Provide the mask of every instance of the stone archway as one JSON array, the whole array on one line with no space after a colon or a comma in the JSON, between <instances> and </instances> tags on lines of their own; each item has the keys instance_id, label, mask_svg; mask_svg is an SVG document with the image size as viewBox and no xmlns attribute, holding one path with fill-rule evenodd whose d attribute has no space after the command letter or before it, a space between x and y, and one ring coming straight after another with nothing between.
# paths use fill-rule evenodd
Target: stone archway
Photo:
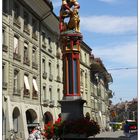
<instances>
[{"instance_id":1,"label":"stone archway","mask_svg":"<svg viewBox=\"0 0 140 140\"><path fill-rule=\"evenodd\" d=\"M29 134L36 125L37 127L39 123L37 121L37 114L33 109L29 109L26 111L26 115L27 127Z\"/></svg>"},{"instance_id":2,"label":"stone archway","mask_svg":"<svg viewBox=\"0 0 140 140\"><path fill-rule=\"evenodd\" d=\"M45 112L43 116L44 120L44 124L46 124L50 122L52 125L53 121L53 117L51 113L47 111L48 112Z\"/></svg>"},{"instance_id":3,"label":"stone archway","mask_svg":"<svg viewBox=\"0 0 140 140\"><path fill-rule=\"evenodd\" d=\"M20 117L20 112L18 108L19 107L15 107L13 110L12 118L13 116L12 120L13 118L13 128L15 132L19 132L19 128L21 128L19 126L21 122L20 123L20 119L21 115Z\"/></svg>"}]
</instances>

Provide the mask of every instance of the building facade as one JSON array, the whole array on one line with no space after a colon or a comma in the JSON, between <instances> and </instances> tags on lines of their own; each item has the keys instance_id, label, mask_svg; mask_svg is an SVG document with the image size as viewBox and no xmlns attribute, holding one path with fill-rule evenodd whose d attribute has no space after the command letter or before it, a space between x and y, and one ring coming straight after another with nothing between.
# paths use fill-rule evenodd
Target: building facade
<instances>
[{"instance_id":1,"label":"building facade","mask_svg":"<svg viewBox=\"0 0 140 140\"><path fill-rule=\"evenodd\" d=\"M86 103L84 105L84 114L85 116L87 112L91 114L90 111L91 113L91 104L90 99L91 97L90 92L91 94L90 87L90 57L92 49L84 42L81 43L80 59L80 87L81 95L84 100L86 100Z\"/></svg>"},{"instance_id":2,"label":"building facade","mask_svg":"<svg viewBox=\"0 0 140 140\"><path fill-rule=\"evenodd\" d=\"M100 126L103 131L109 128L109 124L110 118L109 119L110 111L109 113L110 103L110 98L112 98L112 92L109 88L109 83L110 85L113 81L112 76L107 71L102 62L100 58L94 58L93 54L91 57L91 73L90 78L91 78L90 82L91 88L91 113L94 119L98 122Z\"/></svg>"},{"instance_id":3,"label":"building facade","mask_svg":"<svg viewBox=\"0 0 140 140\"><path fill-rule=\"evenodd\" d=\"M43 128L43 125L49 122L54 122L58 118L58 114L61 113L61 109L60 104L57 102L62 99L63 95L63 69L61 47L59 41L59 20L53 12L52 3L48 0L21 0L3 0L2 29L3 36L2 45L2 91L2 116L3 124L2 135L3 139L9 139L12 128L17 132L17 136L18 136L26 140L33 126L40 124ZM102 96L97 97L96 93L97 85L92 80L91 76L94 75L91 71L92 71L91 60L91 49L86 43L82 42L81 47L80 65L81 73L81 94L83 98L87 101L84 106L84 114L89 112L92 118L95 118L102 113L104 123L102 125L104 128L106 120L109 120L107 112L109 106L108 101L109 96L108 93L108 88L106 88L104 84L98 88L102 90ZM102 101L101 107L99 110L98 103ZM104 81L99 81L103 83Z\"/></svg>"}]
</instances>

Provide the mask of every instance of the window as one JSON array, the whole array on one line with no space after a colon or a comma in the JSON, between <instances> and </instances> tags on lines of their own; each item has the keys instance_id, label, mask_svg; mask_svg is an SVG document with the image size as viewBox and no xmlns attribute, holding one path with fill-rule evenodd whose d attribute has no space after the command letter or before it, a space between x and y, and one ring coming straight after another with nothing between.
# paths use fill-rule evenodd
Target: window
<instances>
[{"instance_id":1,"label":"window","mask_svg":"<svg viewBox=\"0 0 140 140\"><path fill-rule=\"evenodd\" d=\"M38 95L38 88L36 80L36 78L33 78L33 97L37 97Z\"/></svg>"},{"instance_id":2,"label":"window","mask_svg":"<svg viewBox=\"0 0 140 140\"><path fill-rule=\"evenodd\" d=\"M49 64L49 80L52 81L53 80L52 69L52 65L50 61Z\"/></svg>"},{"instance_id":3,"label":"window","mask_svg":"<svg viewBox=\"0 0 140 140\"><path fill-rule=\"evenodd\" d=\"M45 38L46 36L44 32L42 32L42 43L45 44Z\"/></svg>"},{"instance_id":4,"label":"window","mask_svg":"<svg viewBox=\"0 0 140 140\"><path fill-rule=\"evenodd\" d=\"M42 76L45 80L47 78L46 67L46 61L44 57L42 60Z\"/></svg>"},{"instance_id":5,"label":"window","mask_svg":"<svg viewBox=\"0 0 140 140\"><path fill-rule=\"evenodd\" d=\"M37 29L37 22L33 17L32 22L32 27L33 29L32 28L33 33L36 33Z\"/></svg>"},{"instance_id":6,"label":"window","mask_svg":"<svg viewBox=\"0 0 140 140\"><path fill-rule=\"evenodd\" d=\"M2 32L2 50L5 52L9 51L8 50L8 46L5 44L7 44L6 41L6 29L7 28L3 27Z\"/></svg>"},{"instance_id":7,"label":"window","mask_svg":"<svg viewBox=\"0 0 140 140\"><path fill-rule=\"evenodd\" d=\"M56 42L56 45L57 49L56 47L58 53L59 49L59 44L60 43Z\"/></svg>"},{"instance_id":8,"label":"window","mask_svg":"<svg viewBox=\"0 0 140 140\"><path fill-rule=\"evenodd\" d=\"M49 88L50 100L51 102L52 100L52 87L50 86Z\"/></svg>"},{"instance_id":9,"label":"window","mask_svg":"<svg viewBox=\"0 0 140 140\"><path fill-rule=\"evenodd\" d=\"M36 41L37 39L37 20L33 18L32 21L32 39L33 37Z\"/></svg>"},{"instance_id":10,"label":"window","mask_svg":"<svg viewBox=\"0 0 140 140\"><path fill-rule=\"evenodd\" d=\"M59 69L60 71L59 65L58 63L57 66L57 75L59 78L60 72Z\"/></svg>"},{"instance_id":11,"label":"window","mask_svg":"<svg viewBox=\"0 0 140 140\"><path fill-rule=\"evenodd\" d=\"M19 124L20 124L19 120L20 116L20 112L18 108L16 107L15 107L12 114L13 122L13 128L15 132L18 132L19 128Z\"/></svg>"},{"instance_id":12,"label":"window","mask_svg":"<svg viewBox=\"0 0 140 140\"><path fill-rule=\"evenodd\" d=\"M19 52L19 38L16 36L14 36L14 53L18 54Z\"/></svg>"},{"instance_id":13,"label":"window","mask_svg":"<svg viewBox=\"0 0 140 140\"><path fill-rule=\"evenodd\" d=\"M5 63L3 63L2 68L2 82L5 82Z\"/></svg>"},{"instance_id":14,"label":"window","mask_svg":"<svg viewBox=\"0 0 140 140\"><path fill-rule=\"evenodd\" d=\"M61 100L60 93L60 89L58 88L57 90L58 98L59 102Z\"/></svg>"},{"instance_id":15,"label":"window","mask_svg":"<svg viewBox=\"0 0 140 140\"><path fill-rule=\"evenodd\" d=\"M28 53L29 49L28 45L25 41L24 46L24 64L28 65L29 67L30 63L29 56L29 51Z\"/></svg>"},{"instance_id":16,"label":"window","mask_svg":"<svg viewBox=\"0 0 140 140\"><path fill-rule=\"evenodd\" d=\"M29 15L25 10L24 12L24 28L27 28L29 21Z\"/></svg>"},{"instance_id":17,"label":"window","mask_svg":"<svg viewBox=\"0 0 140 140\"><path fill-rule=\"evenodd\" d=\"M85 52L85 64L87 61L87 57Z\"/></svg>"},{"instance_id":18,"label":"window","mask_svg":"<svg viewBox=\"0 0 140 140\"><path fill-rule=\"evenodd\" d=\"M30 88L29 82L28 78L29 79L28 75L24 75L24 95L27 96L25 95L29 96L29 92Z\"/></svg>"},{"instance_id":19,"label":"window","mask_svg":"<svg viewBox=\"0 0 140 140\"><path fill-rule=\"evenodd\" d=\"M3 63L2 66L2 88L5 89L7 88L6 75L7 74L6 71L6 63Z\"/></svg>"},{"instance_id":20,"label":"window","mask_svg":"<svg viewBox=\"0 0 140 140\"><path fill-rule=\"evenodd\" d=\"M2 34L3 32L2 38L3 36L2 40L2 44L5 44L6 42L6 33L5 29L2 29Z\"/></svg>"},{"instance_id":21,"label":"window","mask_svg":"<svg viewBox=\"0 0 140 140\"><path fill-rule=\"evenodd\" d=\"M36 69L37 71L38 67L37 54L37 50L36 47L33 47L32 52L32 67Z\"/></svg>"},{"instance_id":22,"label":"window","mask_svg":"<svg viewBox=\"0 0 140 140\"><path fill-rule=\"evenodd\" d=\"M13 84L14 90L13 88L14 94L20 94L19 81L19 71L15 69L14 72L14 77L13 81L14 79Z\"/></svg>"},{"instance_id":23,"label":"window","mask_svg":"<svg viewBox=\"0 0 140 140\"><path fill-rule=\"evenodd\" d=\"M2 110L2 135L6 135L6 117L4 112Z\"/></svg>"},{"instance_id":24,"label":"window","mask_svg":"<svg viewBox=\"0 0 140 140\"><path fill-rule=\"evenodd\" d=\"M3 0L2 2L3 6L2 8L4 13L7 13L8 11L7 4L8 6L7 0Z\"/></svg>"},{"instance_id":25,"label":"window","mask_svg":"<svg viewBox=\"0 0 140 140\"><path fill-rule=\"evenodd\" d=\"M20 14L20 8L19 3L18 5L15 1L14 6L14 18L17 19L19 18Z\"/></svg>"},{"instance_id":26,"label":"window","mask_svg":"<svg viewBox=\"0 0 140 140\"><path fill-rule=\"evenodd\" d=\"M51 76L51 62L49 62L49 73Z\"/></svg>"},{"instance_id":27,"label":"window","mask_svg":"<svg viewBox=\"0 0 140 140\"><path fill-rule=\"evenodd\" d=\"M51 48L51 39L52 38L48 37L48 43L50 46Z\"/></svg>"},{"instance_id":28,"label":"window","mask_svg":"<svg viewBox=\"0 0 140 140\"><path fill-rule=\"evenodd\" d=\"M35 62L36 62L36 49L37 48L33 47L32 52L32 61Z\"/></svg>"},{"instance_id":29,"label":"window","mask_svg":"<svg viewBox=\"0 0 140 140\"><path fill-rule=\"evenodd\" d=\"M51 47L52 43L51 45L51 39L52 38L48 37L48 42L49 46L48 50L51 54L52 52L52 45Z\"/></svg>"},{"instance_id":30,"label":"window","mask_svg":"<svg viewBox=\"0 0 140 140\"><path fill-rule=\"evenodd\" d=\"M83 77L83 72L84 72L81 68L81 78L80 76L81 80L80 78L81 83L80 81L81 86L83 86L83 80L84 82Z\"/></svg>"},{"instance_id":31,"label":"window","mask_svg":"<svg viewBox=\"0 0 140 140\"><path fill-rule=\"evenodd\" d=\"M24 43L24 60L26 61L28 58L28 44L26 43Z\"/></svg>"},{"instance_id":32,"label":"window","mask_svg":"<svg viewBox=\"0 0 140 140\"><path fill-rule=\"evenodd\" d=\"M87 89L87 72L85 72L85 86Z\"/></svg>"},{"instance_id":33,"label":"window","mask_svg":"<svg viewBox=\"0 0 140 140\"><path fill-rule=\"evenodd\" d=\"M42 73L46 72L46 68L44 67L46 67L46 63L45 59L42 59Z\"/></svg>"},{"instance_id":34,"label":"window","mask_svg":"<svg viewBox=\"0 0 140 140\"><path fill-rule=\"evenodd\" d=\"M46 100L46 86L44 84L43 88L43 92L44 100Z\"/></svg>"}]
</instances>

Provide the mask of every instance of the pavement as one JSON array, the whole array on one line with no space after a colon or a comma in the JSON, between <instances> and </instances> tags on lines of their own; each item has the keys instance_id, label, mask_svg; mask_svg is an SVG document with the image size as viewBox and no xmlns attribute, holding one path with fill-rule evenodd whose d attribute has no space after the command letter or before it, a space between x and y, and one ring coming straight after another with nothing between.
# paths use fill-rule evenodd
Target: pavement
<instances>
[{"instance_id":1,"label":"pavement","mask_svg":"<svg viewBox=\"0 0 140 140\"><path fill-rule=\"evenodd\" d=\"M119 131L113 131L115 132L112 131L102 132L94 137L93 138L93 136L89 138L92 140L94 138L94 140L137 140L138 139L137 136L137 131L134 131L130 133L129 137L126 137L123 131L121 130L117 130Z\"/></svg>"},{"instance_id":2,"label":"pavement","mask_svg":"<svg viewBox=\"0 0 140 140\"><path fill-rule=\"evenodd\" d=\"M126 137L123 132L124 131L120 130L118 131L113 131L115 132L112 131L102 132L99 134L95 136L92 136L88 138L68 138L66 139L67 138L63 139L59 139L62 140L138 140L137 131L135 131L131 132L129 137Z\"/></svg>"}]
</instances>

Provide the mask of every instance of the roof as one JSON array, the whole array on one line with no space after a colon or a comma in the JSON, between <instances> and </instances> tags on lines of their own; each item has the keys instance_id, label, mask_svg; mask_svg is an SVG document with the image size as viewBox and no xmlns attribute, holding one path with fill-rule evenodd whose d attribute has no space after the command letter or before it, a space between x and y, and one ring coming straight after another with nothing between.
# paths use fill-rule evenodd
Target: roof
<instances>
[{"instance_id":1,"label":"roof","mask_svg":"<svg viewBox=\"0 0 140 140\"><path fill-rule=\"evenodd\" d=\"M44 22L50 29L59 34L59 22L58 18L52 10L53 10L52 2L49 0L24 0L24 1L29 8L30 6L31 11L33 11L32 14L33 12L35 16L36 14L38 19L39 17L40 22Z\"/></svg>"}]
</instances>

